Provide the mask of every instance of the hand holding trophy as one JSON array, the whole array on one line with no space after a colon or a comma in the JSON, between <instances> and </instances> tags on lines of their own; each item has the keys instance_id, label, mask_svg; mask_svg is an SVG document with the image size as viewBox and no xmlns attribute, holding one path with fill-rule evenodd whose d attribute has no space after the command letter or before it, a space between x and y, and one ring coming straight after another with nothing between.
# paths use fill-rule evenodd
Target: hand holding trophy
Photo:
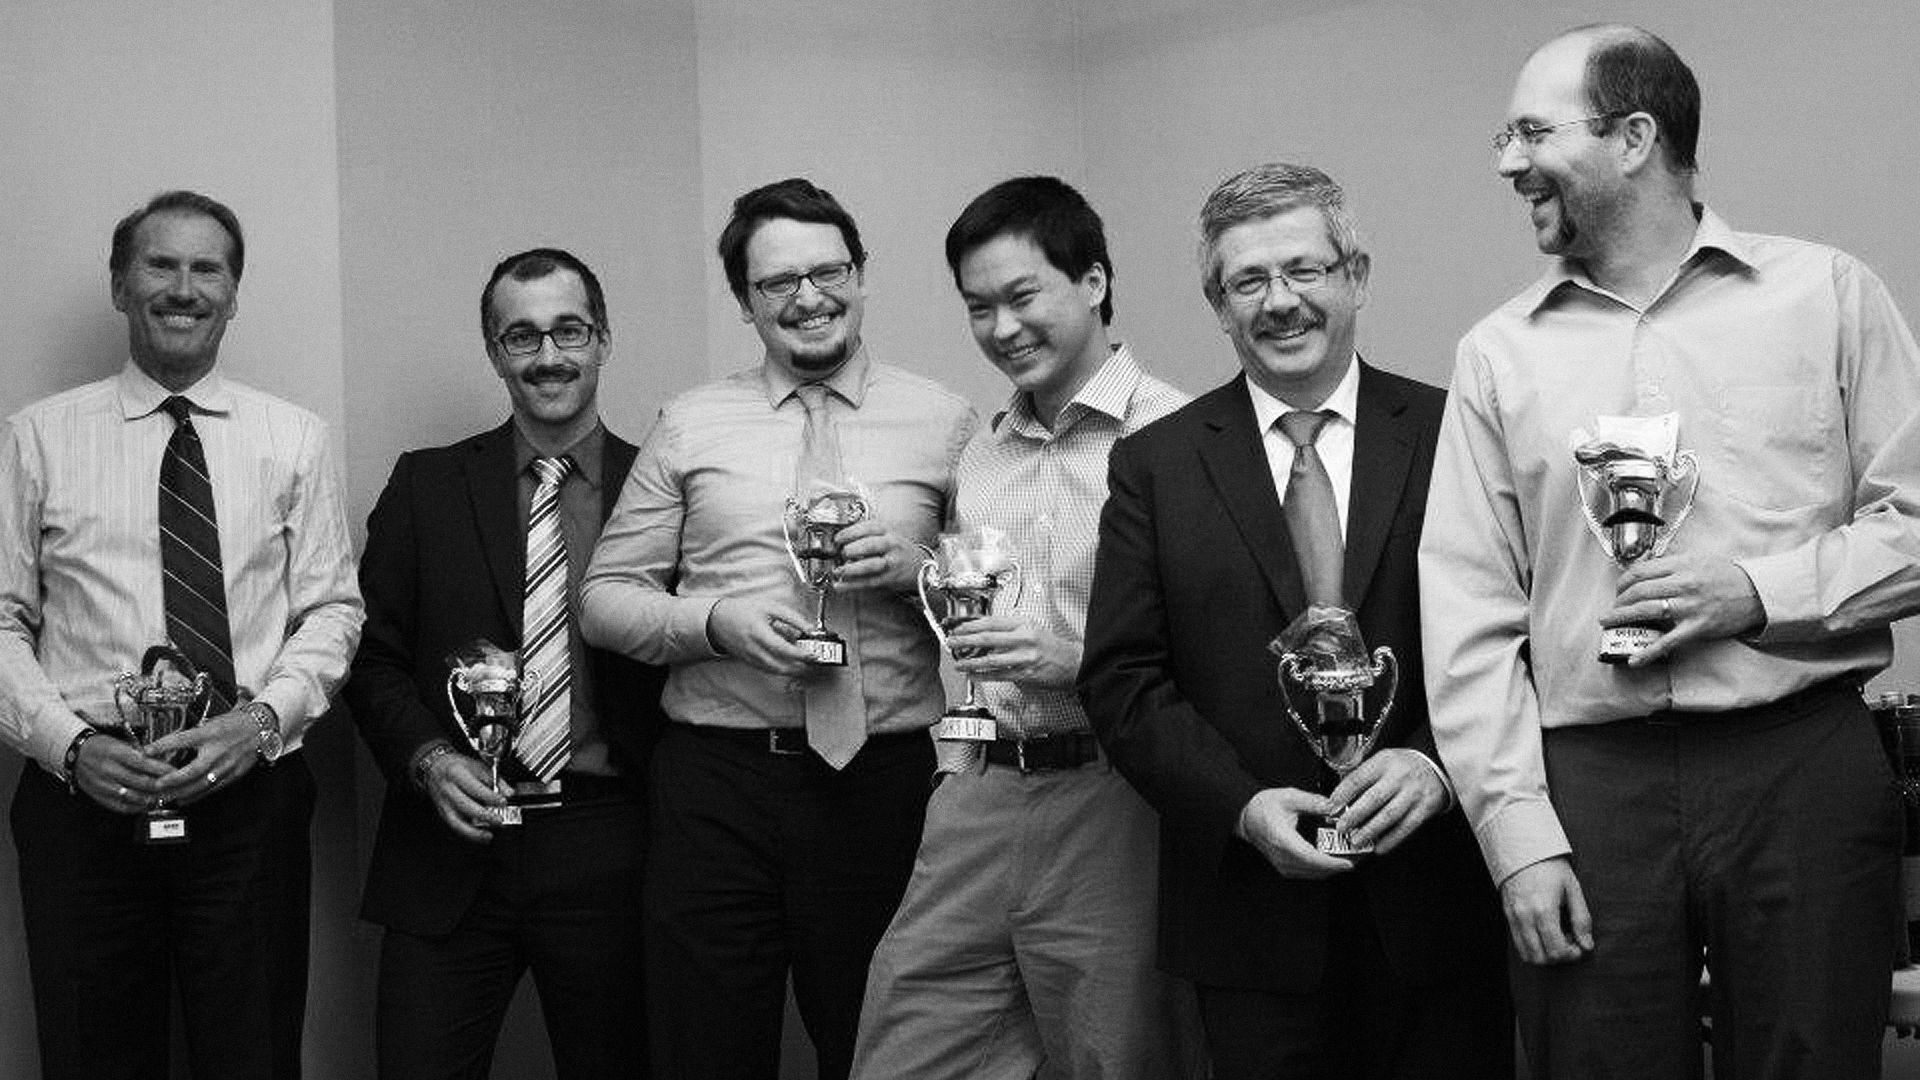
<instances>
[{"instance_id":1,"label":"hand holding trophy","mask_svg":"<svg viewBox=\"0 0 1920 1080\"><path fill-rule=\"evenodd\" d=\"M507 757L518 734L524 703L536 694L539 682L538 672L522 671L516 655L500 649L485 640L478 640L447 656L450 671L446 688L449 707L472 748L488 766L494 792L508 794L500 775L502 761ZM509 803L498 808L498 825L519 825L523 820L520 806ZM463 713L456 697L456 689L471 700L471 713Z\"/></svg>"},{"instance_id":2,"label":"hand holding trophy","mask_svg":"<svg viewBox=\"0 0 1920 1080\"><path fill-rule=\"evenodd\" d=\"M1398 681L1398 665L1392 650L1383 644L1369 655L1353 613L1341 607L1314 605L1298 617L1267 648L1279 659L1278 678L1287 713L1316 755L1340 778L1354 771L1371 752L1391 712ZM1350 857L1371 853L1372 844L1356 845L1335 818L1316 827L1316 849L1327 855ZM1313 704L1308 716L1296 705L1293 686L1313 695ZM1368 719L1367 693L1379 684L1379 713Z\"/></svg>"},{"instance_id":3,"label":"hand holding trophy","mask_svg":"<svg viewBox=\"0 0 1920 1080\"><path fill-rule=\"evenodd\" d=\"M940 535L938 553L924 561L918 574L918 589L923 613L942 647L952 650L945 631L968 621L991 614L995 596L1011 582L1020 585L1020 568L1002 530L986 527ZM937 740L991 742L997 738L997 726L991 712L977 700L974 677L965 677L965 701L948 705L935 730ZM938 593L943 599L937 614L931 593Z\"/></svg>"},{"instance_id":4,"label":"hand holding trophy","mask_svg":"<svg viewBox=\"0 0 1920 1080\"><path fill-rule=\"evenodd\" d=\"M171 645L156 645L146 650L138 672L122 672L112 690L115 707L134 747L144 752L158 740L204 721L212 704L210 675L195 670L191 662ZM183 844L189 840L187 821L181 812L168 806L160 799L143 815L138 838L145 844Z\"/></svg>"},{"instance_id":5,"label":"hand holding trophy","mask_svg":"<svg viewBox=\"0 0 1920 1080\"><path fill-rule=\"evenodd\" d=\"M781 519L787 551L799 580L816 594L816 624L794 640L811 651L810 663L822 666L845 666L847 662L847 641L826 626L826 605L833 586L835 572L845 559L839 536L840 530L870 516L871 501L855 485L817 490L806 497L788 497Z\"/></svg>"},{"instance_id":6,"label":"hand holding trophy","mask_svg":"<svg viewBox=\"0 0 1920 1080\"><path fill-rule=\"evenodd\" d=\"M1699 474L1693 454L1677 450L1678 415L1670 413L1655 417L1599 417L1593 436L1581 428L1574 431L1569 443L1577 465L1581 508L1596 538L1618 566L1624 568L1636 561L1662 554L1690 511L1698 488ZM1652 643L1666 627L1654 623L1603 628L1598 660L1621 665Z\"/></svg>"}]
</instances>

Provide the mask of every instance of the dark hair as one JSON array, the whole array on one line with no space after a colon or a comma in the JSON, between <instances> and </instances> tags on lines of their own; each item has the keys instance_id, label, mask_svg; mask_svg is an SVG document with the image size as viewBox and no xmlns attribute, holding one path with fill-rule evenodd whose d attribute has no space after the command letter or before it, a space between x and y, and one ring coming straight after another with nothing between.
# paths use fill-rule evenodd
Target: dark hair
<instances>
[{"instance_id":1,"label":"dark hair","mask_svg":"<svg viewBox=\"0 0 1920 1080\"><path fill-rule=\"evenodd\" d=\"M720 234L717 248L730 289L737 300L745 303L747 290L747 247L753 235L764 221L781 218L810 223L831 225L839 228L855 268L864 268L867 256L853 218L830 193L801 178L787 178L749 191L735 200L730 218Z\"/></svg>"},{"instance_id":2,"label":"dark hair","mask_svg":"<svg viewBox=\"0 0 1920 1080\"><path fill-rule=\"evenodd\" d=\"M172 190L156 195L143 207L130 212L117 223L112 234L109 262L110 275L116 279L125 272L133 256L134 235L140 225L151 216L163 213L188 213L202 215L212 219L226 231L229 237L228 267L236 282L241 278L244 266L244 238L237 215L225 205L207 196L189 190Z\"/></svg>"},{"instance_id":3,"label":"dark hair","mask_svg":"<svg viewBox=\"0 0 1920 1080\"><path fill-rule=\"evenodd\" d=\"M585 289L589 315L595 326L604 336L610 334L604 296L601 285L594 273L579 259L568 251L556 248L537 248L509 256L495 266L483 290L480 303L482 336L491 339L493 328L491 322L491 304L498 282L508 277L520 282L540 280L558 271L570 271L578 275Z\"/></svg>"},{"instance_id":4,"label":"dark hair","mask_svg":"<svg viewBox=\"0 0 1920 1080\"><path fill-rule=\"evenodd\" d=\"M1591 129L1598 136L1611 131L1618 117L1637 111L1649 113L1657 123L1659 139L1665 144L1669 164L1680 173L1697 173L1696 151L1700 122L1701 94L1692 70L1663 39L1637 26L1595 25L1574 32L1592 34L1593 41L1585 63L1584 90L1589 110L1611 118L1592 122Z\"/></svg>"},{"instance_id":5,"label":"dark hair","mask_svg":"<svg viewBox=\"0 0 1920 1080\"><path fill-rule=\"evenodd\" d=\"M960 261L970 252L1003 235L1029 238L1042 252L1050 264L1076 281L1097 264L1103 269L1109 286L1098 311L1104 324L1110 324L1113 316L1112 291L1113 270L1100 217L1077 190L1054 176L1027 176L1002 181L971 201L951 226L945 238L945 256L958 287Z\"/></svg>"}]
</instances>

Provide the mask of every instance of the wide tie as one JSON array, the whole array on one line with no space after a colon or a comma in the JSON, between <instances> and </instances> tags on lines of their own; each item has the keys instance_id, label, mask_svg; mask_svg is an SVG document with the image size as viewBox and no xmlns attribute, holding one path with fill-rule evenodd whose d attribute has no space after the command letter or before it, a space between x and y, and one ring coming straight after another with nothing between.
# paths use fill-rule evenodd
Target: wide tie
<instances>
[{"instance_id":1,"label":"wide tie","mask_svg":"<svg viewBox=\"0 0 1920 1080\"><path fill-rule=\"evenodd\" d=\"M1333 486L1315 446L1318 434L1335 413L1291 411L1281 416L1277 422L1283 434L1294 444L1295 452L1284 498L1283 507L1310 604L1344 606L1342 580L1344 557L1344 542Z\"/></svg>"},{"instance_id":2,"label":"wide tie","mask_svg":"<svg viewBox=\"0 0 1920 1080\"><path fill-rule=\"evenodd\" d=\"M551 781L564 769L570 757L571 681L567 596L568 557L560 526L559 489L575 465L569 456L538 458L532 463L538 482L530 504L527 535L521 659L522 670L536 673L533 697L514 747L516 756L540 781Z\"/></svg>"},{"instance_id":3,"label":"wide tie","mask_svg":"<svg viewBox=\"0 0 1920 1080\"><path fill-rule=\"evenodd\" d=\"M229 710L236 700L236 682L213 491L202 442L191 418L191 406L185 397L169 396L160 407L174 419L175 427L164 452L160 468L158 503L164 611L168 638L197 669L211 677L213 699L209 711L216 714Z\"/></svg>"},{"instance_id":4,"label":"wide tie","mask_svg":"<svg viewBox=\"0 0 1920 1080\"><path fill-rule=\"evenodd\" d=\"M830 625L847 640L847 666L839 668L828 667L811 670L802 681L805 721L810 746L831 768L843 769L858 752L867 737L857 599L836 594L830 608L838 615ZM844 490L850 485L842 462L837 429L833 419L826 385L808 382L796 390L806 414L796 474L796 496L804 502L824 488Z\"/></svg>"}]
</instances>

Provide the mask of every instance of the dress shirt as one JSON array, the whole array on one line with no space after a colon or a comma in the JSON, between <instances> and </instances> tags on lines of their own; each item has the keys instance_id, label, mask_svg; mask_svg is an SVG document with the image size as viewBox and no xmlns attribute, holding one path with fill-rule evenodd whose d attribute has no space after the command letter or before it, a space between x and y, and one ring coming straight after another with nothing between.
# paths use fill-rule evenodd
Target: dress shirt
<instances>
[{"instance_id":1,"label":"dress shirt","mask_svg":"<svg viewBox=\"0 0 1920 1080\"><path fill-rule=\"evenodd\" d=\"M1334 416L1323 425L1314 441L1314 448L1321 460L1333 488L1341 530L1344 537L1347 524L1354 451L1360 365L1356 357L1349 360L1345 374L1327 399L1310 411L1332 412ZM1296 447L1276 423L1281 416L1301 407L1282 401L1246 378L1245 383L1250 396L1279 499L1284 503Z\"/></svg>"},{"instance_id":2,"label":"dress shirt","mask_svg":"<svg viewBox=\"0 0 1920 1080\"><path fill-rule=\"evenodd\" d=\"M1877 671L1892 657L1888 623L1920 606L1920 352L1882 283L1857 260L1829 248L1791 239L1735 232L1704 207L1690 251L1669 283L1642 309L1598 287L1575 265L1563 263L1473 328L1461 342L1433 475L1421 560L1426 667L1433 731L1497 880L1569 848L1548 798L1539 729L1610 721L1667 710L1711 712L1770 702L1822 680ZM1653 415L1677 412L1680 447L1696 456L1700 472L1697 500L1668 552L1730 558L1751 580L1765 609L1765 627L1755 634L1698 644L1666 662L1638 670L1598 663L1599 617L1611 607L1620 573L1588 527L1568 439L1576 428L1592 429L1597 415Z\"/></svg>"},{"instance_id":3,"label":"dress shirt","mask_svg":"<svg viewBox=\"0 0 1920 1080\"><path fill-rule=\"evenodd\" d=\"M1115 441L1186 404L1190 396L1145 372L1125 345L1120 345L1058 414L1051 432L1034 414L1031 395L1020 391L967 446L960 460L954 514L956 528L990 526L1006 533L1022 570L1018 594L1003 591L995 602L995 613L1017 616L1043 627L1080 650L1084 640L1086 609L1093 576L1100 513L1107 497L1108 456ZM1025 687L1006 681L977 681L978 694L996 716L1000 739L1092 730L1073 686L1058 688Z\"/></svg>"},{"instance_id":4,"label":"dress shirt","mask_svg":"<svg viewBox=\"0 0 1920 1080\"><path fill-rule=\"evenodd\" d=\"M578 592L601 525L605 428L599 423L563 452L576 465L560 486L558 497L559 522L567 556L566 594L572 607L568 621L570 699L570 748L568 771L615 776L607 743L601 735L595 710L593 670L579 627ZM516 424L514 434L517 487L517 526L524 545L532 499L539 482L532 465L541 455Z\"/></svg>"},{"instance_id":5,"label":"dress shirt","mask_svg":"<svg viewBox=\"0 0 1920 1080\"><path fill-rule=\"evenodd\" d=\"M66 747L85 723L118 724L111 685L121 672L137 669L145 649L166 640L158 534L158 476L161 459L175 424L160 406L170 393L129 362L118 375L53 396L16 413L0 432L0 742L30 756L59 776ZM238 683L243 693L274 707L288 752L300 746L305 729L325 711L356 647L363 616L341 492L322 422L312 413L214 373L186 389L211 475Z\"/></svg>"},{"instance_id":6,"label":"dress shirt","mask_svg":"<svg viewBox=\"0 0 1920 1080\"><path fill-rule=\"evenodd\" d=\"M672 665L661 705L674 721L737 728L798 727L805 722L799 680L762 671L716 650L707 635L708 616L719 598L752 594L775 594L812 619L815 595L798 580L783 535L781 515L792 490L805 413L789 371L770 361L687 392L668 403L641 448L581 585L582 627L588 641L644 662ZM872 361L863 347L826 381L848 478L865 488L880 519L911 542L930 543L939 530L960 452L977 424L967 402L924 378ZM829 626L857 624L868 731L875 734L924 729L942 710L936 645L914 601L880 592L835 593L828 604Z\"/></svg>"}]
</instances>

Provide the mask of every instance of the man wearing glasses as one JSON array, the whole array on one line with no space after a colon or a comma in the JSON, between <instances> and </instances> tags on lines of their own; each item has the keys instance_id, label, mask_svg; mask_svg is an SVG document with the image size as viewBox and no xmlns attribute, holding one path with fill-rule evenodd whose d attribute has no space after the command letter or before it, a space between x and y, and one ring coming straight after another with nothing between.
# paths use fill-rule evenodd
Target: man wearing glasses
<instances>
[{"instance_id":1,"label":"man wearing glasses","mask_svg":"<svg viewBox=\"0 0 1920 1080\"><path fill-rule=\"evenodd\" d=\"M1086 711L1114 763L1161 814L1160 966L1195 983L1216 1080L1303 1076L1479 1079L1512 1075L1513 1057L1497 906L1433 754L1421 678L1415 556L1442 393L1359 361L1354 340L1370 267L1340 187L1315 168L1273 163L1225 180L1201 211L1201 286L1240 359L1241 375L1113 448L1079 684ZM1268 644L1297 620L1337 609L1353 612L1367 648L1390 647L1399 659L1399 690L1370 756L1339 780L1290 719ZM1334 815L1353 841L1376 852L1356 859L1325 853L1301 831L1307 816Z\"/></svg>"},{"instance_id":2,"label":"man wearing glasses","mask_svg":"<svg viewBox=\"0 0 1920 1080\"><path fill-rule=\"evenodd\" d=\"M1421 564L1433 730L1507 910L1525 1047L1540 1077L1698 1075L1697 987L1703 953L1712 978L1714 1066L1743 1077L1877 1077L1887 996L1900 813L1858 686L1891 659L1890 621L1920 609L1920 352L1882 283L1858 261L1825 246L1735 231L1693 198L1700 95L1693 74L1665 42L1636 27L1593 25L1544 44L1522 68L1496 148L1499 172L1525 201L1538 248L1557 260L1538 282L1483 320L1462 339L1434 472ZM1620 558L1608 459L1635 462L1666 490L1651 510L1657 544L1645 558ZM1629 628L1644 644L1621 663L1600 663L1602 628Z\"/></svg>"},{"instance_id":3,"label":"man wearing glasses","mask_svg":"<svg viewBox=\"0 0 1920 1080\"><path fill-rule=\"evenodd\" d=\"M504 1015L523 973L532 971L560 1077L567 1078L646 1076L638 899L646 829L642 789L650 738L657 733L660 671L585 645L569 609L595 540L637 450L604 428L597 409L598 378L613 349L603 292L594 272L566 250L535 248L500 261L483 290L480 308L486 353L512 404L508 422L455 444L402 454L370 517L360 575L369 618L345 694L364 739L388 782L362 913L384 927L376 1016L377 1061L382 1077L485 1077ZM523 681L519 730L495 771L449 702L449 657L468 652L477 639L515 653ZM473 717L476 702L459 700L462 716Z\"/></svg>"},{"instance_id":4,"label":"man wearing glasses","mask_svg":"<svg viewBox=\"0 0 1920 1080\"><path fill-rule=\"evenodd\" d=\"M597 643L643 661L672 665L663 703L670 722L658 748L644 911L656 1071L677 1078L773 1076L776 1072L788 977L826 1080L847 1076L869 960L910 876L934 764L926 726L943 708L935 643L910 595L925 544L938 533L958 456L976 423L965 401L926 380L873 360L861 339L866 255L854 220L828 192L792 178L741 195L717 244L731 292L765 349L763 362L670 401L643 448L597 549L582 595L586 633ZM796 559L805 531L787 527L789 505L848 522L836 530L823 526L840 558ZM806 587L796 569L837 563L823 594Z\"/></svg>"}]
</instances>

